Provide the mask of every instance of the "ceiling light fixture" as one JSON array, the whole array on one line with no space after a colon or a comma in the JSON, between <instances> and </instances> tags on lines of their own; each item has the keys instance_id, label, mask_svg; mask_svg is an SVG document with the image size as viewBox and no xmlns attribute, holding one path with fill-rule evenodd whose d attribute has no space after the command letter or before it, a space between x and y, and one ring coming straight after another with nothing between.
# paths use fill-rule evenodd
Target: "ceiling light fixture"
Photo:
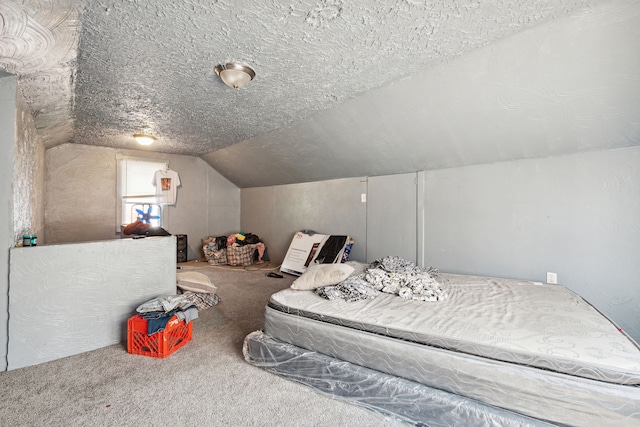
<instances>
[{"instance_id":1,"label":"ceiling light fixture","mask_svg":"<svg viewBox=\"0 0 640 427\"><path fill-rule=\"evenodd\" d=\"M215 71L225 84L233 88L241 88L246 86L255 76L255 71L249 66L245 64L234 62L229 62L223 65L218 65L215 67Z\"/></svg>"},{"instance_id":2,"label":"ceiling light fixture","mask_svg":"<svg viewBox=\"0 0 640 427\"><path fill-rule=\"evenodd\" d=\"M146 134L142 133L138 133L133 135L134 139L141 145L146 145L144 146L151 145L156 139L156 137Z\"/></svg>"}]
</instances>

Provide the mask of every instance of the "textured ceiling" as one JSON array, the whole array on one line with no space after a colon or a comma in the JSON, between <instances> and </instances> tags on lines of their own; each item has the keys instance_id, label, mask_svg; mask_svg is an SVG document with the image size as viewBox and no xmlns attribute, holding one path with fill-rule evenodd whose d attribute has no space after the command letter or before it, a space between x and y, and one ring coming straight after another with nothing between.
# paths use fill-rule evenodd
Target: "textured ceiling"
<instances>
[{"instance_id":1,"label":"textured ceiling","mask_svg":"<svg viewBox=\"0 0 640 427\"><path fill-rule=\"evenodd\" d=\"M70 0L50 1L44 0L10 1L0 0L0 67L11 73L19 76L23 94L29 105L43 141L48 145L56 145L70 140L73 135L73 126L72 111L77 50L81 24L79 18L81 10L80 2Z\"/></svg>"},{"instance_id":2,"label":"textured ceiling","mask_svg":"<svg viewBox=\"0 0 640 427\"><path fill-rule=\"evenodd\" d=\"M257 0L165 0L147 1L0 0L0 67L18 75L26 99L34 115L36 126L47 148L67 142L137 149L131 134L145 129L159 138L150 149L162 152L210 157L216 151L247 140L269 143L275 131L308 121L316 115L435 67L445 65L482 47L540 25L587 11L605 0L420 0L315 0L272 2ZM250 64L258 74L248 87L236 90L227 87L216 77L214 66L232 59ZM312 124L295 128L302 141L312 144L311 136L315 130Z\"/></svg>"},{"instance_id":3,"label":"textured ceiling","mask_svg":"<svg viewBox=\"0 0 640 427\"><path fill-rule=\"evenodd\" d=\"M461 1L432 1L400 0L379 2L330 0L276 2L191 0L121 1L89 1L83 11L83 2L69 0L16 2L0 0L3 26L0 62L9 72L20 74L26 98L36 117L36 124L48 146L68 142L135 148L131 134L145 127L159 137L155 150L183 154L199 155L269 132L377 87L529 27L567 14L593 1L534 1L525 0ZM219 81L213 70L218 63L236 59L253 65L258 76L246 90L230 90Z\"/></svg>"}]
</instances>

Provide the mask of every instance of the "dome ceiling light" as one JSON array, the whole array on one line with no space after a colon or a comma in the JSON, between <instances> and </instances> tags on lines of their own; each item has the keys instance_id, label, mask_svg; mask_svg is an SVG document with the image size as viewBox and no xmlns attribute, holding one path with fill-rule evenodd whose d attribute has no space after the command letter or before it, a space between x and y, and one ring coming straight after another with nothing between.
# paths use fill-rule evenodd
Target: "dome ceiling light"
<instances>
[{"instance_id":1,"label":"dome ceiling light","mask_svg":"<svg viewBox=\"0 0 640 427\"><path fill-rule=\"evenodd\" d=\"M235 89L245 87L255 76L255 71L249 66L245 64L234 62L230 62L223 64L215 66L215 71L224 83L230 87L235 88Z\"/></svg>"},{"instance_id":2,"label":"dome ceiling light","mask_svg":"<svg viewBox=\"0 0 640 427\"><path fill-rule=\"evenodd\" d=\"M141 145L143 145L147 146L153 144L153 143L156 139L157 138L153 136L148 134L141 133L137 133L133 135L134 139Z\"/></svg>"}]
</instances>

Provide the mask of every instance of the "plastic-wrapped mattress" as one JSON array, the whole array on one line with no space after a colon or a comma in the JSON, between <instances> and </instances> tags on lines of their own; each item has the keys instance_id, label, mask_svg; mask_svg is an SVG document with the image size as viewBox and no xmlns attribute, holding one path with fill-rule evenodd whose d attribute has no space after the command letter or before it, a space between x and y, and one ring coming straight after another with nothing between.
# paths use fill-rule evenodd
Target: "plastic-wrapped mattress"
<instances>
[{"instance_id":1,"label":"plastic-wrapped mattress","mask_svg":"<svg viewBox=\"0 0 640 427\"><path fill-rule=\"evenodd\" d=\"M243 351L246 360L250 363L285 378L308 386L323 394L372 410L391 420L421 426L463 426L540 427L553 425L548 423L488 405L460 396L420 384L416 382L370 369L298 347L272 338L260 331L249 334L245 339Z\"/></svg>"},{"instance_id":2,"label":"plastic-wrapped mattress","mask_svg":"<svg viewBox=\"0 0 640 427\"><path fill-rule=\"evenodd\" d=\"M478 405L499 414L518 414L531 422L538 420L565 425L640 425L640 351L635 343L584 300L566 288L555 285L538 285L528 282L450 275L442 275L441 280L449 295L448 300L433 302L407 301L392 295L381 295L372 300L352 302L326 300L309 291L284 290L273 295L266 310L263 347L274 348L284 344L318 353L332 360L348 362L350 366L370 368L379 374L406 380ZM246 348L247 360L263 367L269 364L264 355L253 354L249 344ZM388 408L401 407L397 396L387 396ZM434 419L409 419L434 425ZM374 395L377 402L385 401L384 393ZM469 424L483 424L478 418L471 418ZM300 380L300 370L290 372ZM405 405L418 403L409 399ZM505 422L489 422L500 426Z\"/></svg>"}]
</instances>

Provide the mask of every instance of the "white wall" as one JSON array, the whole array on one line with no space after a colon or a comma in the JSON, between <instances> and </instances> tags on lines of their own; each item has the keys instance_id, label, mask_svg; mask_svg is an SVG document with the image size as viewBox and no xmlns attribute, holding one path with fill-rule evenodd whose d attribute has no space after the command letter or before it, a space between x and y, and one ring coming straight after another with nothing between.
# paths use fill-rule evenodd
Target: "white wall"
<instances>
[{"instance_id":1,"label":"white wall","mask_svg":"<svg viewBox=\"0 0 640 427\"><path fill-rule=\"evenodd\" d=\"M16 77L0 71L0 148L2 152L0 163L0 203L3 207L0 211L0 220L4 227L0 233L3 260L0 265L0 325L6 325L8 318L9 260L9 249L22 240L24 233L43 235L44 213L44 147L36 131L31 114L20 92ZM0 368L6 368L7 327L0 327Z\"/></svg>"},{"instance_id":2,"label":"white wall","mask_svg":"<svg viewBox=\"0 0 640 427\"><path fill-rule=\"evenodd\" d=\"M424 173L424 264L433 265L443 271L546 281L546 272L558 273L558 281L580 294L613 319L640 343L640 219L640 147L553 157L431 171Z\"/></svg>"},{"instance_id":3,"label":"white wall","mask_svg":"<svg viewBox=\"0 0 640 427\"><path fill-rule=\"evenodd\" d=\"M390 175L368 178L366 201L367 210L366 215L367 230L366 243L366 261L371 262L383 257L391 255L398 256L416 263L417 241L416 237L417 205L417 173L408 174ZM398 221L390 221L389 218L398 218Z\"/></svg>"},{"instance_id":4,"label":"white wall","mask_svg":"<svg viewBox=\"0 0 640 427\"><path fill-rule=\"evenodd\" d=\"M408 246L417 245L416 256L419 264L449 272L545 281L547 271L557 273L560 282L587 299L615 321L635 339L640 342L640 286L640 166L640 147L552 157L419 172L417 205L407 210L387 209L384 203L360 204L360 193L366 190L363 178L246 189L242 190L242 226L266 238L267 245L273 248L272 258L281 261L294 231L300 228L356 236L356 245L366 245L371 234L388 235L387 255L395 255L394 248L398 223L415 225L415 240L406 242ZM398 176L382 176L370 181L399 185ZM368 217L376 217L376 230L364 229ZM371 261L360 247L354 259ZM405 185L415 191L416 185L409 180Z\"/></svg>"},{"instance_id":5,"label":"white wall","mask_svg":"<svg viewBox=\"0 0 640 427\"><path fill-rule=\"evenodd\" d=\"M9 370L37 364L127 341L127 319L135 314L137 306L157 296L175 295L176 291L176 258L175 253L176 241L174 236L143 239L125 239L83 243L16 248L11 249L9 342L7 359Z\"/></svg>"},{"instance_id":6,"label":"white wall","mask_svg":"<svg viewBox=\"0 0 640 427\"><path fill-rule=\"evenodd\" d=\"M318 182L242 189L242 203L241 226L244 231L256 234L265 242L270 259L277 262L282 261L296 231L307 229L323 234L340 235L349 235L355 239L350 258L364 262L366 245L366 204L361 202L361 195L367 191L366 178L350 178Z\"/></svg>"},{"instance_id":7,"label":"white wall","mask_svg":"<svg viewBox=\"0 0 640 427\"><path fill-rule=\"evenodd\" d=\"M77 144L64 144L46 151L45 233L47 237L47 243L58 243L113 239L120 237L116 235L116 167L118 159L124 157L146 158L169 162L171 169L178 173L181 181L175 206L165 207L163 228L173 234L187 234L189 249L188 253L189 259L202 258L201 239L211 235L222 235L237 231L240 227L240 190L199 158L195 157L130 150L122 150Z\"/></svg>"},{"instance_id":8,"label":"white wall","mask_svg":"<svg viewBox=\"0 0 640 427\"><path fill-rule=\"evenodd\" d=\"M44 172L45 148L36 130L33 118L27 104L19 90L16 96L16 132L15 151L13 159L14 174L13 183L13 213L14 243L20 242L24 234L36 234L39 238L46 239L44 232Z\"/></svg>"},{"instance_id":9,"label":"white wall","mask_svg":"<svg viewBox=\"0 0 640 427\"><path fill-rule=\"evenodd\" d=\"M12 188L13 172L13 154L15 150L15 135L16 123L15 119L16 103L16 78L0 71L0 149L3 153L0 157L0 250L1 255L0 262L0 370L6 370L7 363L6 359L8 338L6 325L8 321L9 260L9 249L14 245L13 212L13 192Z\"/></svg>"}]
</instances>

